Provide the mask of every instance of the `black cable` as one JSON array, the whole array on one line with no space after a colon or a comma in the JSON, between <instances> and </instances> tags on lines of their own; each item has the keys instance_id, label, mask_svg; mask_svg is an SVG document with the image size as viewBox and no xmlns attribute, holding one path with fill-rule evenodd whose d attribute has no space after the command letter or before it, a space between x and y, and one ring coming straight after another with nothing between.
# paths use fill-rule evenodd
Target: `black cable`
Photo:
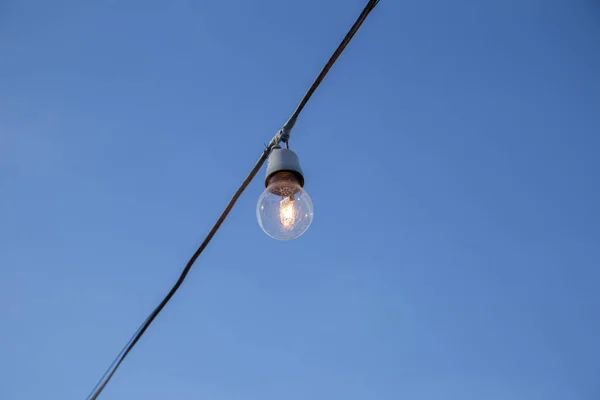
<instances>
[{"instance_id":1,"label":"black cable","mask_svg":"<svg viewBox=\"0 0 600 400\"><path fill-rule=\"evenodd\" d=\"M353 37L369 14L379 2L379 0L370 0L344 38L322 69L317 77L307 91L293 113L284 126L282 130L291 129L294 125L298 116L314 92L320 84L326 75ZM282 140L287 142L287 137Z\"/></svg>"},{"instance_id":2,"label":"black cable","mask_svg":"<svg viewBox=\"0 0 600 400\"><path fill-rule=\"evenodd\" d=\"M218 219L186 265L175 283L168 293L137 330L106 371L89 395L85 400L95 400L101 393L126 357L158 315L176 292L184 281L196 260L209 243L226 218L240 196L259 171L271 152L272 148L282 141L286 142L289 138L289 133L298 116L314 92L368 15L380 0L370 0L343 40L328 61L306 93L290 118L265 149L248 175L234 194Z\"/></svg>"},{"instance_id":3,"label":"black cable","mask_svg":"<svg viewBox=\"0 0 600 400\"><path fill-rule=\"evenodd\" d=\"M111 371L115 365L129 346L130 344L138 334L142 328L144 324L148 319L147 317L146 320L131 337L129 340L116 357L111 364L106 370L102 376L98 381L86 399L90 399L92 395L104 381L107 376Z\"/></svg>"},{"instance_id":4,"label":"black cable","mask_svg":"<svg viewBox=\"0 0 600 400\"><path fill-rule=\"evenodd\" d=\"M122 362L160 312L179 288L185 279L191 268L196 260L209 243L229 213L240 196L261 168L270 153L270 148L265 150L254 166L249 174L235 193L220 216L196 251L188 262L174 285L156 308L151 313L114 361L112 365L112 370L109 368L105 373L103 382L97 386L86 399L95 400L110 380Z\"/></svg>"}]
</instances>

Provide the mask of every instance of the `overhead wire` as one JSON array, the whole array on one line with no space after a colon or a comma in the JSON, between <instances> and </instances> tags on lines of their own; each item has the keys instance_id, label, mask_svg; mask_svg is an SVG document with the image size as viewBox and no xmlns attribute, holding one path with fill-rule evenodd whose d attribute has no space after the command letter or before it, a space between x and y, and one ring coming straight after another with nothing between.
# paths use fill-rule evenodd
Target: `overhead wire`
<instances>
[{"instance_id":1,"label":"overhead wire","mask_svg":"<svg viewBox=\"0 0 600 400\"><path fill-rule=\"evenodd\" d=\"M299 115L313 94L343 51L354 36L371 11L376 7L380 0L370 0L336 49L330 57L297 106L292 114L272 141L274 140L286 142L289 140L289 134L295 123Z\"/></svg>"},{"instance_id":2,"label":"overhead wire","mask_svg":"<svg viewBox=\"0 0 600 400\"><path fill-rule=\"evenodd\" d=\"M307 91L290 117L284 125L275 135L265 148L253 167L229 201L222 213L185 266L177 280L163 299L144 321L123 348L105 372L85 400L96 400L114 375L124 360L158 315L184 282L194 263L210 242L241 195L256 175L270 154L273 148L283 141L287 145L290 133L300 113L328 72L360 27L369 14L379 2L379 0L370 0L337 48Z\"/></svg>"},{"instance_id":3,"label":"overhead wire","mask_svg":"<svg viewBox=\"0 0 600 400\"><path fill-rule=\"evenodd\" d=\"M104 378L101 382L90 394L86 399L95 400L100 394L111 379L123 361L151 324L179 288L184 281L196 260L200 255L212 239L243 192L261 168L270 153L270 149L265 149L251 171L234 194L220 216L198 248L192 256L186 265L175 283L160 303L150 314L113 362L105 374Z\"/></svg>"}]
</instances>

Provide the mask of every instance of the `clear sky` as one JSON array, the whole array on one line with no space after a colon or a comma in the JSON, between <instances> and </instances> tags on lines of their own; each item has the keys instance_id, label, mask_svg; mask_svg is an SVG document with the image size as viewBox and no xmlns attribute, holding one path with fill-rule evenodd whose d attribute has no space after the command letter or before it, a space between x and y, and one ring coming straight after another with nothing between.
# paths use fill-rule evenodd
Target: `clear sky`
<instances>
[{"instance_id":1,"label":"clear sky","mask_svg":"<svg viewBox=\"0 0 600 400\"><path fill-rule=\"evenodd\" d=\"M255 204L263 188L262 175L252 183L179 292L130 355L104 393L102 399L307 400L354 399L469 400L595 400L600 398L600 5L594 0L411 0L382 0L304 111L294 131L290 146L299 154L316 210L313 225L298 241L278 242L264 234L255 221ZM0 399L83 399L149 311L159 302L275 131L280 127L365 4L364 0L78 1L7 0L0 9Z\"/></svg>"}]
</instances>

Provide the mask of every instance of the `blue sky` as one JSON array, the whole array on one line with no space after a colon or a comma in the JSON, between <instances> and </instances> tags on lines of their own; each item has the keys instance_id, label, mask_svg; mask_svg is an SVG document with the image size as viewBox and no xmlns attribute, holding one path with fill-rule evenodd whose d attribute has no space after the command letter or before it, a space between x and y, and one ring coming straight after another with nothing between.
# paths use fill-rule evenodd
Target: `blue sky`
<instances>
[{"instance_id":1,"label":"blue sky","mask_svg":"<svg viewBox=\"0 0 600 400\"><path fill-rule=\"evenodd\" d=\"M255 220L255 203L263 189L262 175L249 187L181 289L127 359L102 396L107 399L186 399L227 400L383 399L440 400L598 399L600 395L600 215L600 158L600 5L592 0L382 1L304 110L290 144L300 156L316 215L308 233L293 242L277 242L262 233ZM9 0L0 7L0 362L1 399L83 399L128 338L166 292L268 141L287 117L364 5L365 0L105 2Z\"/></svg>"}]
</instances>

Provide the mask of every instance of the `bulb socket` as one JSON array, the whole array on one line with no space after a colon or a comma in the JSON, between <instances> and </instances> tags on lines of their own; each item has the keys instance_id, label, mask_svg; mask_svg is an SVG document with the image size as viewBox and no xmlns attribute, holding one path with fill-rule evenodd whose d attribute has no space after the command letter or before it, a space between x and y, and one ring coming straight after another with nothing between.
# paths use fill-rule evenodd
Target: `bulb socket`
<instances>
[{"instance_id":1,"label":"bulb socket","mask_svg":"<svg viewBox=\"0 0 600 400\"><path fill-rule=\"evenodd\" d=\"M265 187L269 185L270 179L276 174L280 172L288 172L294 175L302 188L304 185L304 177L300 165L298 156L292 150L275 147L272 151L269 157L267 164L265 182Z\"/></svg>"}]
</instances>

